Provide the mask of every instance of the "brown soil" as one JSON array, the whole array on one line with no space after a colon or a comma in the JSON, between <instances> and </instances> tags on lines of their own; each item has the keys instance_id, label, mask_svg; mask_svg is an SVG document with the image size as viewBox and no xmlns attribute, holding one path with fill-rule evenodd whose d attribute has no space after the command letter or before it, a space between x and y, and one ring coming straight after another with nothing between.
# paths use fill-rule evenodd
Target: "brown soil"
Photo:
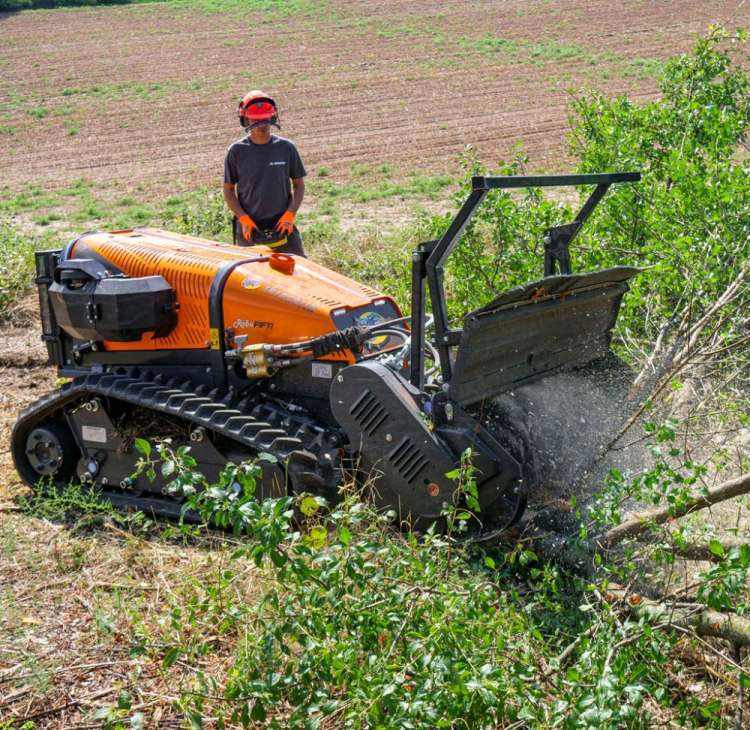
<instances>
[{"instance_id":1,"label":"brown soil","mask_svg":"<svg viewBox=\"0 0 750 730\"><path fill-rule=\"evenodd\" d=\"M0 340L2 347L0 354L0 505L7 504L12 495L16 494L21 486L13 466L9 450L10 433L19 411L32 401L54 388L57 377L56 369L47 365L46 349L40 338L40 326L36 312L35 295L30 295L22 300L16 310L21 313L18 318L0 329ZM33 310L34 316L29 315Z\"/></svg>"},{"instance_id":2,"label":"brown soil","mask_svg":"<svg viewBox=\"0 0 750 730\"><path fill-rule=\"evenodd\" d=\"M148 196L218 182L227 144L240 135L234 116L236 100L246 88L261 86L274 94L280 104L284 133L297 140L310 171L325 165L335 180L347 176L353 163L390 162L398 172L450 170L464 144L474 144L488 163L510 156L515 143L522 141L535 169L563 167L568 88L588 84L641 97L654 95L655 80L637 77L637 59L662 59L689 48L710 23L721 22L730 27L749 24L750 6L742 0L646 2L559 0L468 3L456 0L437 5L429 0L377 2L331 0L316 14L279 19L255 13L210 14L154 4L54 12L0 14L4 47L0 56L0 125L15 130L1 138L0 161L5 185L16 191L34 182L54 190L83 175L112 195ZM528 44L524 50L488 51L480 42L500 38ZM530 57L529 44L541 44L542 52ZM32 114L42 106L50 113L40 120ZM79 129L73 137L66 131L72 122Z\"/></svg>"}]
</instances>

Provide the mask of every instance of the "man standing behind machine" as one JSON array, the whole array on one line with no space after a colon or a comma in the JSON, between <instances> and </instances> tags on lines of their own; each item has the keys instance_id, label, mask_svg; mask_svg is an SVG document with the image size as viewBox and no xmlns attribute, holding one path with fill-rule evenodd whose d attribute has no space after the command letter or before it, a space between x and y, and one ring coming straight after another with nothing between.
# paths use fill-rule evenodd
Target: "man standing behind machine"
<instances>
[{"instance_id":1,"label":"man standing behind machine","mask_svg":"<svg viewBox=\"0 0 750 730\"><path fill-rule=\"evenodd\" d=\"M304 197L304 179L306 171L296 147L290 140L271 134L271 124L280 129L275 101L260 90L254 90L245 95L238 105L239 121L248 134L229 147L225 159L223 192L226 203L234 215L234 243L238 245L268 244L277 251L305 256L300 234L293 222Z\"/></svg>"}]
</instances>

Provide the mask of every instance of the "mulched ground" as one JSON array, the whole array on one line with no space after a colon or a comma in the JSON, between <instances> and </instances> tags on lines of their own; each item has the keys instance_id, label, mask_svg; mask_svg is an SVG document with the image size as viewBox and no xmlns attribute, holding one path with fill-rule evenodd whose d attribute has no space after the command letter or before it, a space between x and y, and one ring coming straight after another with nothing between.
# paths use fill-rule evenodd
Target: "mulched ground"
<instances>
[{"instance_id":1,"label":"mulched ground","mask_svg":"<svg viewBox=\"0 0 750 730\"><path fill-rule=\"evenodd\" d=\"M228 555L233 546L230 536L213 535L186 539L172 522L146 525L122 513L86 516L63 523L21 513L17 497L28 492L15 473L8 448L10 432L20 409L56 386L57 372L46 364L46 350L39 340L38 324L29 314L35 294L22 300L14 326L0 327L0 524L0 727L32 727L60 730L111 727L107 722L140 714L146 728L184 728L186 715L175 706L183 691L192 688L197 671L222 674L222 663L230 659L238 639L237 633L216 630L216 616L196 613L193 620L171 625L170 612L176 607L203 605L207 590L218 584L223 570L230 566ZM260 571L233 560L230 567L241 570L229 589L237 602L251 603L261 584ZM210 657L180 657L167 668L163 662L165 652L173 645L198 645L201 641L212 646Z\"/></svg>"},{"instance_id":2,"label":"mulched ground","mask_svg":"<svg viewBox=\"0 0 750 730\"><path fill-rule=\"evenodd\" d=\"M284 18L238 11L218 15L161 4L0 14L3 41L0 53L0 160L4 185L16 191L36 182L51 191L83 176L94 182L96 190L146 200L149 195L218 182L226 146L240 134L234 115L239 94L254 86L274 93L281 106L283 133L296 139L311 172L325 165L334 181L349 176L353 164L391 163L397 177L412 171L443 171L455 168L455 155L467 144L475 145L488 163L511 156L514 143L522 141L535 169L561 168L569 88L589 84L614 93L627 91L639 99L655 93L655 79L639 77L642 61L659 60L686 49L715 21L732 28L750 22L750 5L742 0L651 2L560 0L536 3L519 0L469 3L457 0L436 4L430 0L332 0L312 4L318 11Z\"/></svg>"}]
</instances>

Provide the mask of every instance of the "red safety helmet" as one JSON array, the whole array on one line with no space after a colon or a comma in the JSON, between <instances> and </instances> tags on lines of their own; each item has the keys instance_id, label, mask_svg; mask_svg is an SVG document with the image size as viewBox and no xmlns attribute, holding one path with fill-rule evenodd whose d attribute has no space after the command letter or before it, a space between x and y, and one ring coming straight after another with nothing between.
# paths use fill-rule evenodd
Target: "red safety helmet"
<instances>
[{"instance_id":1,"label":"red safety helmet","mask_svg":"<svg viewBox=\"0 0 750 730\"><path fill-rule=\"evenodd\" d=\"M278 110L275 101L263 92L259 90L253 90L248 93L240 100L238 108L238 114L241 125L248 131L257 126L267 124L271 124L280 129L280 125L278 119Z\"/></svg>"}]
</instances>

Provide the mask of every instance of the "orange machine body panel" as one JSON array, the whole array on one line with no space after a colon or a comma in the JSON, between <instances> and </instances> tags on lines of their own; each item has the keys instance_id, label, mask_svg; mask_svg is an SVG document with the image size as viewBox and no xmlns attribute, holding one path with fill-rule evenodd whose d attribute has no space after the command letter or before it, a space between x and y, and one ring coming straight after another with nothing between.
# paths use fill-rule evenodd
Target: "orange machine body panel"
<instances>
[{"instance_id":1,"label":"orange machine body panel","mask_svg":"<svg viewBox=\"0 0 750 730\"><path fill-rule=\"evenodd\" d=\"M240 264L228 277L223 292L223 327L235 336L247 335L247 343L284 344L304 340L340 329L344 319L364 326L400 316L398 306L391 298L303 257L296 257L291 275L272 268L267 260ZM144 228L110 233L92 233L81 236L68 251L67 258L95 258L112 267L113 273L121 272L131 277L161 275L176 291L179 308L176 327L165 337L155 339L149 332L136 342L104 342L105 348L110 351L169 349L209 349L216 346L216 333L210 332L209 293L219 270L227 263L269 254L273 251L265 246L239 247L195 237ZM327 359L353 361L351 354L342 352Z\"/></svg>"}]
</instances>

